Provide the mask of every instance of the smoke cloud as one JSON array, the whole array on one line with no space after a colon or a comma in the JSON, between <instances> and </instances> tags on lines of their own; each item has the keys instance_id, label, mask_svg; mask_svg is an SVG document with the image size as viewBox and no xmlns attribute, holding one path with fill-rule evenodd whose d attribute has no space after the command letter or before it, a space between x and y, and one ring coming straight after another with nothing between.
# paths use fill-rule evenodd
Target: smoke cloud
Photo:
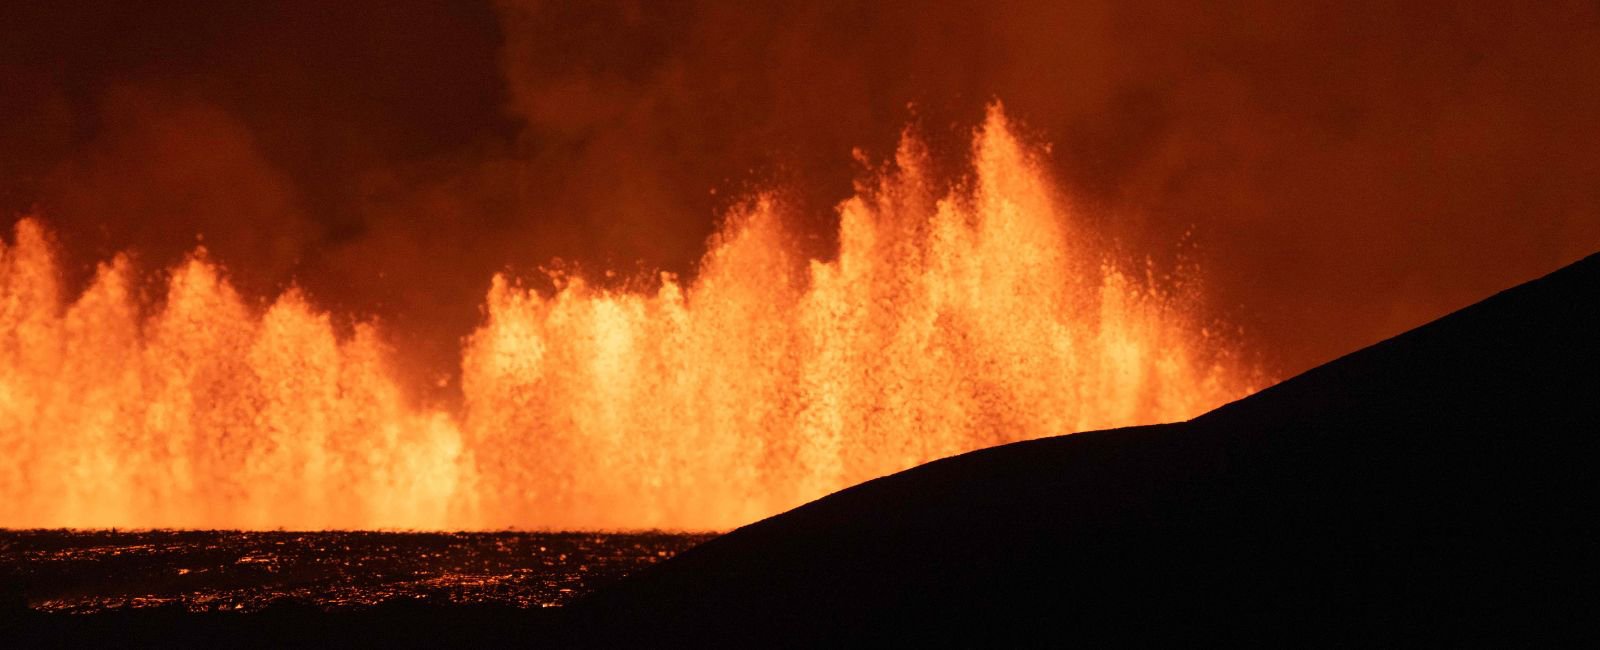
<instances>
[{"instance_id":1,"label":"smoke cloud","mask_svg":"<svg viewBox=\"0 0 1600 650\"><path fill-rule=\"evenodd\" d=\"M1291 373L1425 321L1600 248L1600 12L1595 2L1499 3L1056 2L911 4L825 1L751 8L732 3L348 2L206 3L8 3L0 12L0 203L6 221L37 211L58 231L80 285L98 261L130 247L148 269L166 267L201 241L247 292L267 296L295 283L317 303L343 313L381 318L415 372L448 376L494 271L526 273L557 258L590 270L691 272L724 208L758 190L778 193L808 254L829 256L837 204L860 172L851 151L885 159L907 123L927 140L947 178L959 179L965 146L987 103L999 99L1032 140L1053 145L1051 165L1078 211L1131 255L1170 265L1182 254L1200 263L1215 315L1244 327L1246 340L1279 373Z\"/></svg>"}]
</instances>

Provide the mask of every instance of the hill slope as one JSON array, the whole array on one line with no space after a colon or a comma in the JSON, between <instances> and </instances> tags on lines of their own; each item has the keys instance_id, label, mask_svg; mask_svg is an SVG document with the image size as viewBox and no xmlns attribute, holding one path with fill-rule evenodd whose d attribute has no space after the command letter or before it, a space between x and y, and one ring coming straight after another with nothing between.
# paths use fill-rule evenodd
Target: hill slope
<instances>
[{"instance_id":1,"label":"hill slope","mask_svg":"<svg viewBox=\"0 0 1600 650\"><path fill-rule=\"evenodd\" d=\"M570 607L568 639L589 643L804 645L844 641L935 641L969 643L1000 640L1189 639L1274 632L1322 642L1371 640L1411 633L1429 635L1570 631L1590 615L1595 576L1578 568L1595 557L1600 427L1600 254L1382 343L1366 348L1188 422L1055 437L974 452L871 481L721 537Z\"/></svg>"}]
</instances>

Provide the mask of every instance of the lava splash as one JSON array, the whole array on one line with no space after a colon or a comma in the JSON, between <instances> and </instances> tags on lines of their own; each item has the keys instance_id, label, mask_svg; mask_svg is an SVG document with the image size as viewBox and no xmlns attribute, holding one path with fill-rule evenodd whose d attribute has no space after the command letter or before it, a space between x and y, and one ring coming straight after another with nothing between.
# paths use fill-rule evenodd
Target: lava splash
<instances>
[{"instance_id":1,"label":"lava splash","mask_svg":"<svg viewBox=\"0 0 1600 650\"><path fill-rule=\"evenodd\" d=\"M1192 281L1158 282L1094 245L1041 167L1039 153L1021 143L997 106L973 137L971 178L947 190L935 183L924 147L913 136L839 208L838 257L828 261L796 255L776 201L757 198L730 214L691 281L664 274L647 288L609 288L558 274L552 291L535 291L513 276L492 278L481 326L462 345L460 408L421 406L409 394L376 325L361 322L346 332L295 289L264 305L241 296L202 250L168 273L162 298L147 299L126 256L106 261L80 296L65 296L49 234L38 219L22 219L11 244L0 246L0 454L0 527L356 528L725 529L786 509L849 485L940 457L1001 443L1082 430L1184 419L1250 392L1255 375L1201 317Z\"/></svg>"}]
</instances>

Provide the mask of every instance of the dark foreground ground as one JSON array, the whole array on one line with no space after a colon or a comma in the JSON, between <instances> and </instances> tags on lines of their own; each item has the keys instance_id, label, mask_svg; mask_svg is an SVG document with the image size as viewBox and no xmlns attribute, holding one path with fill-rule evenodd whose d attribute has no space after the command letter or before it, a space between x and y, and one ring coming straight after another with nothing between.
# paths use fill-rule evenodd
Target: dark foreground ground
<instances>
[{"instance_id":1,"label":"dark foreground ground","mask_svg":"<svg viewBox=\"0 0 1600 650\"><path fill-rule=\"evenodd\" d=\"M626 534L502 532L464 533L0 530L0 581L11 625L25 624L22 642L74 645L76 641L134 641L149 633L151 640L175 633L186 640L231 642L238 636L264 643L311 641L350 629L366 640L405 643L462 636L513 640L544 631L552 617L536 610L562 605L707 539L703 534L632 533Z\"/></svg>"},{"instance_id":2,"label":"dark foreground ground","mask_svg":"<svg viewBox=\"0 0 1600 650\"><path fill-rule=\"evenodd\" d=\"M332 611L351 611L399 599L445 604L500 605L528 608L559 606L708 539L707 534L486 532L468 533L318 532L0 530L0 569L19 585L30 608L47 612L90 614L113 609L169 606L189 612L255 612L288 600Z\"/></svg>"},{"instance_id":3,"label":"dark foreground ground","mask_svg":"<svg viewBox=\"0 0 1600 650\"><path fill-rule=\"evenodd\" d=\"M1600 466L1600 254L1375 346L1371 346L1188 422L1043 439L969 453L865 483L704 544L567 608L565 626L577 641L597 645L799 645L936 643L978 647L1007 642L1082 645L1108 641L1184 645L1220 640L1346 645L1499 640L1525 645L1593 633L1600 616Z\"/></svg>"},{"instance_id":4,"label":"dark foreground ground","mask_svg":"<svg viewBox=\"0 0 1600 650\"><path fill-rule=\"evenodd\" d=\"M1403 335L1362 350L1188 422L1043 439L964 454L863 484L714 539L555 611L402 603L340 615L290 608L247 615L97 615L73 621L77 641L143 641L166 644L214 634L234 645L279 641L427 645L547 644L610 647L716 646L959 645L1213 644L1225 641L1303 645L1500 644L1551 645L1594 632L1600 540L1600 255ZM30 613L21 630L60 632L67 624Z\"/></svg>"}]
</instances>

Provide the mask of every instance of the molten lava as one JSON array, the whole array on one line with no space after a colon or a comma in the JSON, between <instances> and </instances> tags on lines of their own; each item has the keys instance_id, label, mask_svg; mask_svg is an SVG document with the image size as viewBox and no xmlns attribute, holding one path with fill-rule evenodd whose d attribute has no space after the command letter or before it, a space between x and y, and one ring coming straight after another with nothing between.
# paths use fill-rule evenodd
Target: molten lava
<instances>
[{"instance_id":1,"label":"molten lava","mask_svg":"<svg viewBox=\"0 0 1600 650\"><path fill-rule=\"evenodd\" d=\"M792 253L773 203L761 199L731 215L690 283L665 275L653 291L603 289L565 276L545 295L497 275L488 291L485 322L464 344L459 412L418 406L409 399L374 326L362 324L345 337L297 291L290 290L261 311L234 291L202 251L170 272L163 301L142 300L131 264L122 256L102 265L86 292L67 301L45 228L33 219L20 221L13 245L0 245L0 477L0 526L282 528L726 528L771 514L857 482L962 451L1043 435L1186 418L1247 393L1254 375L1198 320L1190 288L1160 289L1086 246L1037 161L994 109L973 142L973 179L948 194L935 190L919 143L906 137L893 163L841 207L837 260L800 260Z\"/></svg>"}]
</instances>

